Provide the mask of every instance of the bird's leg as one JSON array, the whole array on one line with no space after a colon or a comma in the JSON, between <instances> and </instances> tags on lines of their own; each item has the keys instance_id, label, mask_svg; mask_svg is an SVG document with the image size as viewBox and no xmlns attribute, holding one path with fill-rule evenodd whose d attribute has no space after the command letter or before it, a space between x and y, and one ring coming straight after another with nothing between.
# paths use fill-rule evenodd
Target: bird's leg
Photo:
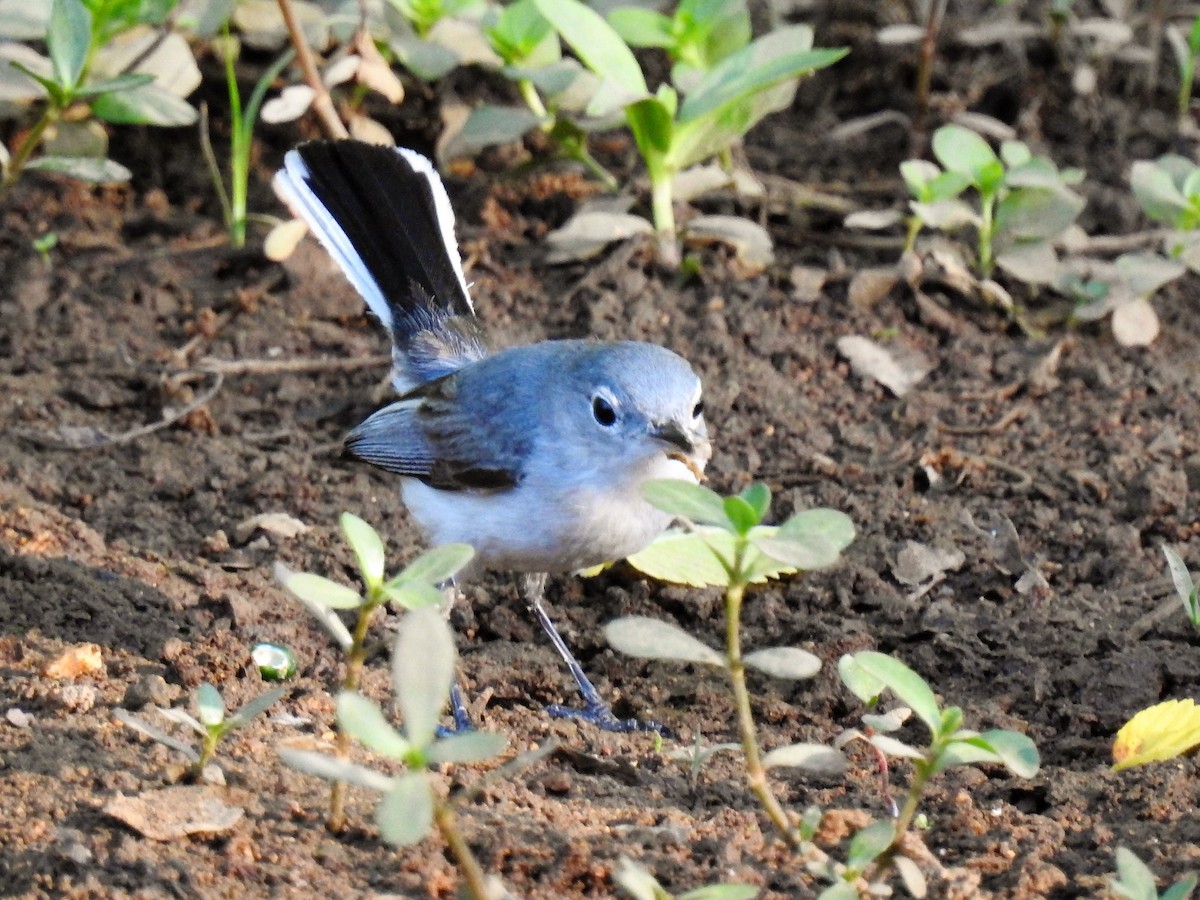
<instances>
[{"instance_id":1,"label":"bird's leg","mask_svg":"<svg viewBox=\"0 0 1200 900\"><path fill-rule=\"evenodd\" d=\"M473 730L473 725L458 682L457 672L451 686L450 701L450 709L454 722L453 730L438 725L439 736L442 737ZM442 613L448 618L451 610L459 595L455 581L451 579L441 585L443 596Z\"/></svg>"},{"instance_id":2,"label":"bird's leg","mask_svg":"<svg viewBox=\"0 0 1200 900\"><path fill-rule=\"evenodd\" d=\"M544 630L570 671L582 696L584 705L581 709L557 704L548 705L547 711L551 716L578 719L592 723L604 730L618 732L649 731L668 734L669 730L662 724L652 720L618 719L604 702L595 687L588 678L543 608L542 603L547 577L546 573L530 573L524 577L524 590L528 607Z\"/></svg>"}]
</instances>

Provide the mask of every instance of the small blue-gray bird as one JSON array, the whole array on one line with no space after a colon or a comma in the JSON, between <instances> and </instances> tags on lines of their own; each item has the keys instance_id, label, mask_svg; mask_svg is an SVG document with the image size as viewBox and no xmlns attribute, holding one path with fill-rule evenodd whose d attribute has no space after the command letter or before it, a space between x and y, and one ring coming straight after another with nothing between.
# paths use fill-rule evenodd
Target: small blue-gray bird
<instances>
[{"instance_id":1,"label":"small blue-gray bird","mask_svg":"<svg viewBox=\"0 0 1200 900\"><path fill-rule=\"evenodd\" d=\"M648 479L675 478L697 481L710 456L699 379L684 358L649 343L557 339L491 353L473 309L454 234L454 217L446 190L429 160L416 152L347 141L307 142L289 153L274 182L278 195L305 221L391 335L398 400L373 414L350 433L345 446L353 456L400 475L403 500L432 543L463 542L476 548L476 566L525 573L528 603L572 671L585 700L583 709L551 708L553 714L581 717L614 731L659 726L612 716L540 606L546 573L570 572L626 557L644 548L668 526L671 517L648 504L639 488ZM463 725L461 702L455 704L456 718Z\"/></svg>"}]
</instances>

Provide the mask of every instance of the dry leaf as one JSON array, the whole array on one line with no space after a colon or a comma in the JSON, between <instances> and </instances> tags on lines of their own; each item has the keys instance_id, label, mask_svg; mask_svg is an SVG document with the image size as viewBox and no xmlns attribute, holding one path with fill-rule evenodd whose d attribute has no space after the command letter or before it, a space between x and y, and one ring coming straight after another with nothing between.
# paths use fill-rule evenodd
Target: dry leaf
<instances>
[{"instance_id":1,"label":"dry leaf","mask_svg":"<svg viewBox=\"0 0 1200 900\"><path fill-rule=\"evenodd\" d=\"M1113 747L1114 771L1174 758L1200 744L1200 709L1196 708L1192 699L1166 701L1138 712L1117 734Z\"/></svg>"},{"instance_id":2,"label":"dry leaf","mask_svg":"<svg viewBox=\"0 0 1200 900\"><path fill-rule=\"evenodd\" d=\"M177 786L144 792L133 797L117 796L104 807L104 813L122 822L144 837L159 841L175 840L194 834L217 834L229 830L244 814L243 808L225 803L222 799L225 791L209 786L198 785L194 786Z\"/></svg>"},{"instance_id":3,"label":"dry leaf","mask_svg":"<svg viewBox=\"0 0 1200 900\"><path fill-rule=\"evenodd\" d=\"M1159 320L1153 308L1146 298L1138 298L1117 308L1113 311L1111 320L1113 335L1116 341L1123 346L1147 346L1155 340L1160 330Z\"/></svg>"},{"instance_id":4,"label":"dry leaf","mask_svg":"<svg viewBox=\"0 0 1200 900\"><path fill-rule=\"evenodd\" d=\"M890 350L867 338L859 336L845 336L837 341L837 350L849 360L853 371L858 375L876 380L898 397L902 396L929 374L933 367L924 357L914 351L898 352Z\"/></svg>"}]
</instances>

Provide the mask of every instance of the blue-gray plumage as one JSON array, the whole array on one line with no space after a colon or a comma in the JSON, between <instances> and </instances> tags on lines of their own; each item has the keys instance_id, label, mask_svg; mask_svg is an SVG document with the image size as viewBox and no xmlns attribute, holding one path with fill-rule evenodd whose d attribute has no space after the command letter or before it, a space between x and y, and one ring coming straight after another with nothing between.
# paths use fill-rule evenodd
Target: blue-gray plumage
<instances>
[{"instance_id":1,"label":"blue-gray plumage","mask_svg":"<svg viewBox=\"0 0 1200 900\"><path fill-rule=\"evenodd\" d=\"M392 336L397 401L369 417L346 439L349 453L399 475L405 504L435 544L458 541L473 545L480 566L529 573L572 571L621 558L643 549L670 521L641 497L641 484L655 478L698 479L710 455L698 378L685 360L665 348L641 342L551 341L489 353L472 306L453 234L453 215L445 189L429 161L415 152L344 141L310 143L288 153L275 185L280 195L309 225ZM535 609L571 665L591 707L598 699L534 600Z\"/></svg>"}]
</instances>

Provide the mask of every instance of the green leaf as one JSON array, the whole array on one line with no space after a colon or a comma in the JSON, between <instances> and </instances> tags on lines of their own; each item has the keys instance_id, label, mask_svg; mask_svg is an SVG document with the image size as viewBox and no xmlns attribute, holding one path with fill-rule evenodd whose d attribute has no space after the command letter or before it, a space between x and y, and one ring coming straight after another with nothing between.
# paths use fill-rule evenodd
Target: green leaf
<instances>
[{"instance_id":1,"label":"green leaf","mask_svg":"<svg viewBox=\"0 0 1200 900\"><path fill-rule=\"evenodd\" d=\"M307 596L289 592L320 624L344 652L348 651L353 643L353 639L345 625L333 610L322 603L308 598ZM276 560L273 571L277 580L286 588L288 581L297 574Z\"/></svg>"},{"instance_id":2,"label":"green leaf","mask_svg":"<svg viewBox=\"0 0 1200 900\"><path fill-rule=\"evenodd\" d=\"M91 97L98 97L110 92L117 92L128 91L151 84L154 80L153 76L141 74L128 74L89 83L78 87L73 93L74 99L85 99Z\"/></svg>"},{"instance_id":3,"label":"green leaf","mask_svg":"<svg viewBox=\"0 0 1200 900\"><path fill-rule=\"evenodd\" d=\"M1122 895L1130 900L1157 900L1158 894L1156 881L1152 871L1131 851L1124 847L1118 847L1116 851L1116 861L1120 883L1113 885Z\"/></svg>"},{"instance_id":4,"label":"green leaf","mask_svg":"<svg viewBox=\"0 0 1200 900\"><path fill-rule=\"evenodd\" d=\"M203 726L210 728L221 725L225 717L225 705L222 697L218 689L208 682L204 682L196 689L196 700L198 711L198 719Z\"/></svg>"},{"instance_id":5,"label":"green leaf","mask_svg":"<svg viewBox=\"0 0 1200 900\"><path fill-rule=\"evenodd\" d=\"M855 885L845 881L840 881L823 890L818 896L816 900L860 900L860 895L858 889Z\"/></svg>"},{"instance_id":6,"label":"green leaf","mask_svg":"<svg viewBox=\"0 0 1200 900\"><path fill-rule=\"evenodd\" d=\"M636 58L617 32L597 13L577 0L536 0L539 11L549 21L584 64L603 78L613 82L632 102L649 94L644 76Z\"/></svg>"},{"instance_id":7,"label":"green leaf","mask_svg":"<svg viewBox=\"0 0 1200 900\"><path fill-rule=\"evenodd\" d=\"M1167 890L1162 893L1160 900L1188 900L1197 885L1197 876L1194 874L1189 874L1182 879Z\"/></svg>"},{"instance_id":8,"label":"green leaf","mask_svg":"<svg viewBox=\"0 0 1200 900\"><path fill-rule=\"evenodd\" d=\"M723 503L725 515L738 534L745 535L752 528L758 524L761 518L756 509L740 496L732 496L724 499Z\"/></svg>"},{"instance_id":9,"label":"green leaf","mask_svg":"<svg viewBox=\"0 0 1200 900\"><path fill-rule=\"evenodd\" d=\"M278 754L286 765L301 772L330 781L344 782L379 792L385 792L391 789L395 780L384 774L354 763L316 752L300 750L286 746L278 748Z\"/></svg>"},{"instance_id":10,"label":"green leaf","mask_svg":"<svg viewBox=\"0 0 1200 900\"><path fill-rule=\"evenodd\" d=\"M111 710L113 717L127 726L161 744L177 751L184 755L193 764L199 760L199 755L191 746L133 715L124 709L118 707ZM194 728L203 736L207 731L197 721Z\"/></svg>"},{"instance_id":11,"label":"green leaf","mask_svg":"<svg viewBox=\"0 0 1200 900\"><path fill-rule=\"evenodd\" d=\"M185 100L167 91L152 85L114 93L103 93L92 105L92 111L99 119L116 124L136 124L160 127L181 127L193 124L198 118L197 110Z\"/></svg>"},{"instance_id":12,"label":"green leaf","mask_svg":"<svg viewBox=\"0 0 1200 900\"><path fill-rule=\"evenodd\" d=\"M456 654L450 628L443 615L436 608L426 607L408 613L402 621L393 657L393 678L398 701L402 711L406 736L411 744L420 749L426 749L433 740L441 711L447 702L455 668Z\"/></svg>"},{"instance_id":13,"label":"green leaf","mask_svg":"<svg viewBox=\"0 0 1200 900\"><path fill-rule=\"evenodd\" d=\"M724 667L726 662L724 656L671 623L643 616L628 616L612 621L605 626L605 636L610 645L619 651L635 657L642 658L707 664Z\"/></svg>"},{"instance_id":14,"label":"green leaf","mask_svg":"<svg viewBox=\"0 0 1200 900\"><path fill-rule=\"evenodd\" d=\"M471 110L462 128L449 142L443 153L444 158L454 159L476 155L480 149L499 144L511 143L521 139L524 135L543 124L547 120L525 107L484 104Z\"/></svg>"},{"instance_id":15,"label":"green leaf","mask_svg":"<svg viewBox=\"0 0 1200 900\"><path fill-rule=\"evenodd\" d=\"M397 584L389 582L382 590L389 600L397 603L406 609L413 610L428 607L439 607L445 600L444 594L437 588L422 581L407 581Z\"/></svg>"},{"instance_id":16,"label":"green leaf","mask_svg":"<svg viewBox=\"0 0 1200 900\"><path fill-rule=\"evenodd\" d=\"M1003 176L1003 166L991 147L980 135L962 126L949 124L936 130L932 139L933 153L944 168L970 177L972 183L982 192L991 192Z\"/></svg>"},{"instance_id":17,"label":"green leaf","mask_svg":"<svg viewBox=\"0 0 1200 900\"><path fill-rule=\"evenodd\" d=\"M289 572L283 583L288 590L304 601L329 609L356 609L363 605L365 601L356 591L322 576L311 573L301 573Z\"/></svg>"},{"instance_id":18,"label":"green leaf","mask_svg":"<svg viewBox=\"0 0 1200 900\"><path fill-rule=\"evenodd\" d=\"M124 182L130 180L132 173L124 166L112 160L95 157L72 157L44 156L27 163L25 169L33 171L40 171L66 175L88 183L101 183Z\"/></svg>"},{"instance_id":19,"label":"green leaf","mask_svg":"<svg viewBox=\"0 0 1200 900\"><path fill-rule=\"evenodd\" d=\"M847 48L829 49L811 49L812 31L809 26L799 25L779 29L761 37L742 50L721 60L687 96L679 112L678 121L683 125L712 113L747 96L832 64L848 54Z\"/></svg>"},{"instance_id":20,"label":"green leaf","mask_svg":"<svg viewBox=\"0 0 1200 900\"><path fill-rule=\"evenodd\" d=\"M353 691L342 691L337 697L337 720L343 730L366 748L393 759L404 759L412 748L411 743L388 721L378 704Z\"/></svg>"},{"instance_id":21,"label":"green leaf","mask_svg":"<svg viewBox=\"0 0 1200 900\"><path fill-rule=\"evenodd\" d=\"M1169 571L1177 594L1184 603L1185 607L1190 607L1191 599L1196 590L1196 585L1190 572L1180 555L1169 545L1163 544L1162 549L1167 561Z\"/></svg>"},{"instance_id":22,"label":"green leaf","mask_svg":"<svg viewBox=\"0 0 1200 900\"><path fill-rule=\"evenodd\" d=\"M47 48L55 81L69 92L79 84L87 59L92 37L92 16L81 0L53 0L46 38Z\"/></svg>"},{"instance_id":23,"label":"green leaf","mask_svg":"<svg viewBox=\"0 0 1200 900\"><path fill-rule=\"evenodd\" d=\"M653 10L633 6L616 8L609 13L607 18L609 23L625 43L633 47L651 47L670 48L674 46L676 41L670 18Z\"/></svg>"},{"instance_id":24,"label":"green leaf","mask_svg":"<svg viewBox=\"0 0 1200 900\"><path fill-rule=\"evenodd\" d=\"M508 745L508 740L503 735L486 731L473 730L454 734L434 742L426 754L429 764L448 763L467 764L491 759L502 753Z\"/></svg>"},{"instance_id":25,"label":"green leaf","mask_svg":"<svg viewBox=\"0 0 1200 900\"><path fill-rule=\"evenodd\" d=\"M937 734L942 719L935 696L926 683L917 673L898 660L884 654L873 651L863 651L851 656L851 664L867 676L882 684L889 689L925 723L933 734Z\"/></svg>"},{"instance_id":26,"label":"green leaf","mask_svg":"<svg viewBox=\"0 0 1200 900\"><path fill-rule=\"evenodd\" d=\"M431 785L425 772L407 774L397 779L391 789L385 794L376 810L375 819L382 838L389 843L401 847L417 844L428 834L433 824L434 812L434 802Z\"/></svg>"},{"instance_id":27,"label":"green leaf","mask_svg":"<svg viewBox=\"0 0 1200 900\"><path fill-rule=\"evenodd\" d=\"M1013 191L1001 200L997 207L994 221L998 244L1002 236L1005 241L1056 238L1075 222L1085 205L1085 200L1066 188L1060 186L1055 188L1042 188L1026 187Z\"/></svg>"},{"instance_id":28,"label":"green leaf","mask_svg":"<svg viewBox=\"0 0 1200 900\"><path fill-rule=\"evenodd\" d=\"M401 584L414 581L436 586L447 582L469 563L474 556L474 549L469 545L461 543L450 543L435 547L423 553L407 565L403 571L389 582L389 586L397 586Z\"/></svg>"},{"instance_id":29,"label":"green leaf","mask_svg":"<svg viewBox=\"0 0 1200 900\"><path fill-rule=\"evenodd\" d=\"M248 722L264 712L282 697L287 691L287 687L277 687L260 694L245 704L232 716L226 721L230 729L240 728Z\"/></svg>"},{"instance_id":30,"label":"green leaf","mask_svg":"<svg viewBox=\"0 0 1200 900\"><path fill-rule=\"evenodd\" d=\"M1012 773L1023 778L1033 778L1040 769L1040 757L1035 745L1031 739L1025 735L1007 730L990 730L979 734L979 739L986 743Z\"/></svg>"},{"instance_id":31,"label":"green leaf","mask_svg":"<svg viewBox=\"0 0 1200 900\"><path fill-rule=\"evenodd\" d=\"M767 485L760 482L755 482L750 485L739 495L753 510L757 519L756 524L761 521L769 509L771 500L771 493Z\"/></svg>"},{"instance_id":32,"label":"green leaf","mask_svg":"<svg viewBox=\"0 0 1200 900\"><path fill-rule=\"evenodd\" d=\"M1167 169L1159 163L1141 160L1132 163L1130 181L1133 192L1147 217L1155 221L1175 225L1183 212L1188 208L1187 200Z\"/></svg>"},{"instance_id":33,"label":"green leaf","mask_svg":"<svg viewBox=\"0 0 1200 900\"><path fill-rule=\"evenodd\" d=\"M722 497L712 490L687 481L676 479L659 479L645 482L642 486L642 494L650 504L663 511L694 523L729 528L730 524Z\"/></svg>"},{"instance_id":34,"label":"green leaf","mask_svg":"<svg viewBox=\"0 0 1200 900\"><path fill-rule=\"evenodd\" d=\"M819 672L821 665L820 659L811 653L795 647L771 647L748 653L743 660L746 665L777 678L798 680L811 678Z\"/></svg>"},{"instance_id":35,"label":"green leaf","mask_svg":"<svg viewBox=\"0 0 1200 900\"><path fill-rule=\"evenodd\" d=\"M661 169L661 160L670 149L674 127L672 112L663 101L656 97L651 97L625 107L626 118L639 150L649 169L654 173Z\"/></svg>"},{"instance_id":36,"label":"green leaf","mask_svg":"<svg viewBox=\"0 0 1200 900\"><path fill-rule=\"evenodd\" d=\"M851 840L847 853L847 866L856 872L861 872L873 861L890 846L895 835L893 824L888 821L880 821L867 826L856 833Z\"/></svg>"},{"instance_id":37,"label":"green leaf","mask_svg":"<svg viewBox=\"0 0 1200 900\"><path fill-rule=\"evenodd\" d=\"M385 572L385 547L379 534L371 525L361 518L349 512L344 512L340 518L341 528L346 539L356 556L360 571L366 584L372 586L380 584L383 580Z\"/></svg>"},{"instance_id":38,"label":"green leaf","mask_svg":"<svg viewBox=\"0 0 1200 900\"><path fill-rule=\"evenodd\" d=\"M1025 143L1015 140L1006 140L1001 142L1000 157L1003 162L1010 170L1030 163L1033 159L1032 153Z\"/></svg>"},{"instance_id":39,"label":"green leaf","mask_svg":"<svg viewBox=\"0 0 1200 900\"><path fill-rule=\"evenodd\" d=\"M837 562L843 549L853 541L855 530L852 520L842 512L829 509L812 509L796 514L781 525L774 536L753 541L755 545L765 554L789 566L802 570L812 570L829 566Z\"/></svg>"},{"instance_id":40,"label":"green leaf","mask_svg":"<svg viewBox=\"0 0 1200 900\"><path fill-rule=\"evenodd\" d=\"M526 63L528 59L553 32L553 26L540 13L534 0L518 0L503 8L494 25L486 33L498 55L509 65Z\"/></svg>"},{"instance_id":41,"label":"green leaf","mask_svg":"<svg viewBox=\"0 0 1200 900\"><path fill-rule=\"evenodd\" d=\"M762 759L763 766L767 768L788 767L799 768L822 775L833 776L841 774L848 769L848 761L842 753L827 745L814 743L798 743L770 750Z\"/></svg>"}]
</instances>

